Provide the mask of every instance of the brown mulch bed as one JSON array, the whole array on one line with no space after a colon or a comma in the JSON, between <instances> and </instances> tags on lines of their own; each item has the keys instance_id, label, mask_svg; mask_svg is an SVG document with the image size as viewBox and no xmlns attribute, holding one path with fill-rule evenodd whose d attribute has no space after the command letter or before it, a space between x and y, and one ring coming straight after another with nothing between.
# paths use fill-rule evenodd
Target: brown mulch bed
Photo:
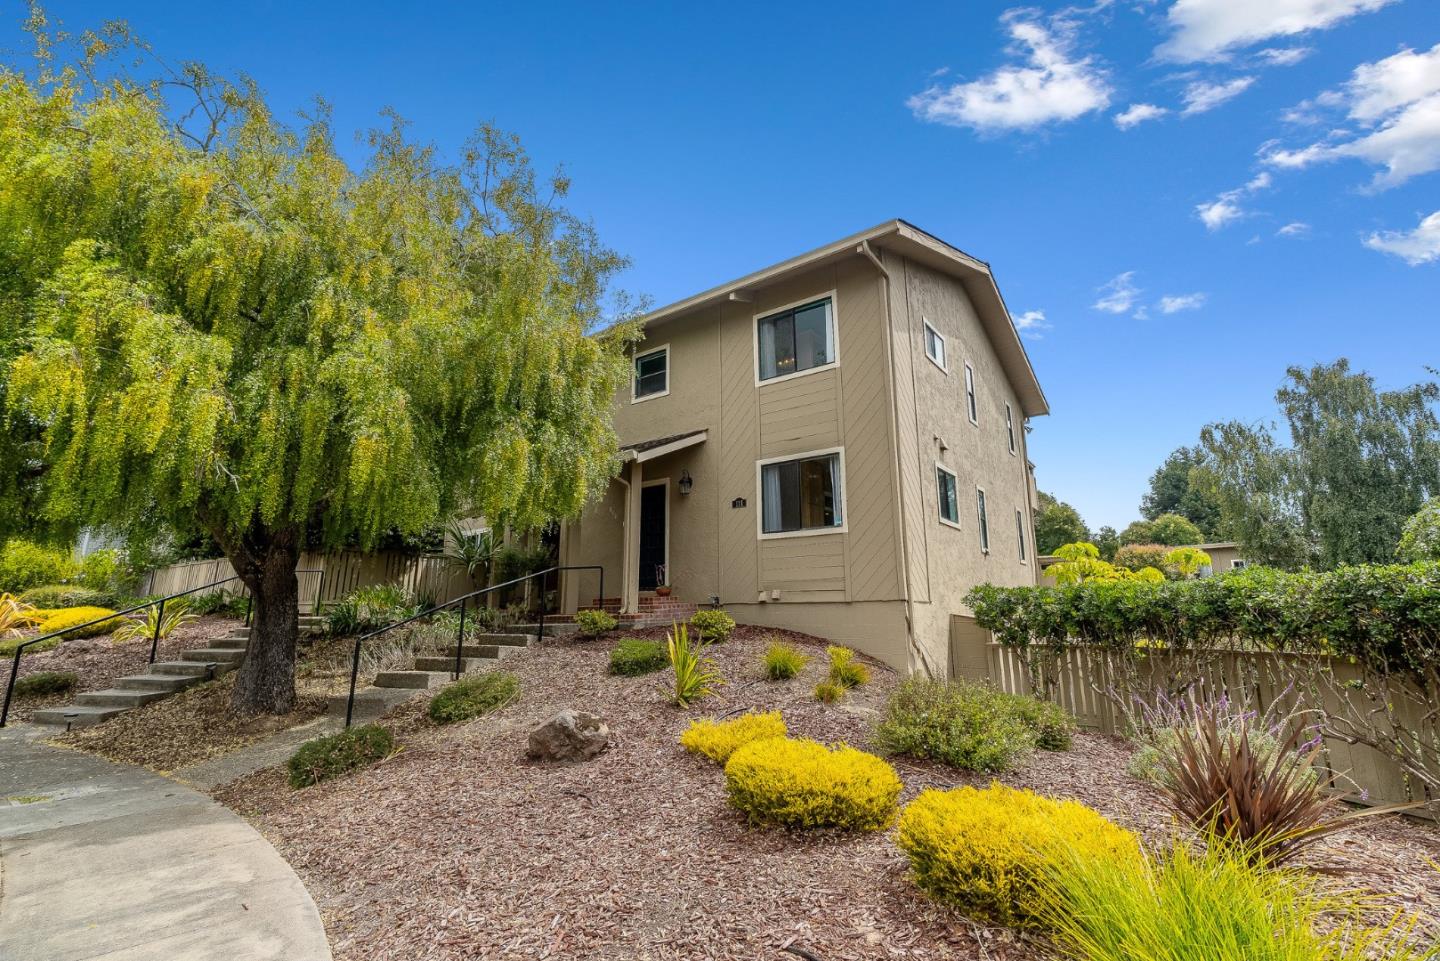
<instances>
[{"instance_id":1,"label":"brown mulch bed","mask_svg":"<svg viewBox=\"0 0 1440 961\"><path fill-rule=\"evenodd\" d=\"M109 688L117 678L145 672L148 664L151 641L146 639L117 642L106 636L65 641L49 651L24 654L21 659L19 677L42 671L68 671L78 675L78 685L70 692L53 695L17 698L11 703L10 721L28 720L34 711L69 703L75 694ZM239 621L221 616L203 616L177 629L159 644L157 660L175 659L184 650L205 647L210 640L226 635ZM9 679L13 659L8 656L0 660L0 698Z\"/></svg>"},{"instance_id":2,"label":"brown mulch bed","mask_svg":"<svg viewBox=\"0 0 1440 961\"><path fill-rule=\"evenodd\" d=\"M729 683L719 695L685 712L667 704L660 689L666 674L620 679L606 674L607 657L619 634L593 642L554 641L504 662L522 680L522 698L487 718L440 729L423 720L424 699L406 704L388 719L404 749L375 767L295 793L277 768L226 785L216 796L254 819L306 881L324 916L337 961L393 959L794 959L785 946L802 949L821 959L952 958L1024 961L1046 957L1042 947L1005 929L982 927L918 895L890 831L866 836L751 829L725 802L721 770L680 750L675 741L691 718L782 707L792 734L861 744L896 675L872 662L873 682L840 706L820 706L810 694L825 670L822 642L792 634L790 639L813 647L814 660L798 679L773 685L760 679L757 662L772 631L742 627L715 655ZM1115 739L1082 734L1070 752L1040 754L1005 782L1083 801L1161 843L1174 829L1154 790L1124 774L1129 749ZM1355 870L1348 883L1386 893L1390 904L1422 907L1434 916L1440 903L1440 875L1424 863L1440 856L1440 834L1432 826L1395 821L1371 825L1336 843ZM524 759L527 730L565 706L600 713L614 730L611 749L592 762L543 766ZM989 782L936 765L899 762L908 800L925 787Z\"/></svg>"}]
</instances>

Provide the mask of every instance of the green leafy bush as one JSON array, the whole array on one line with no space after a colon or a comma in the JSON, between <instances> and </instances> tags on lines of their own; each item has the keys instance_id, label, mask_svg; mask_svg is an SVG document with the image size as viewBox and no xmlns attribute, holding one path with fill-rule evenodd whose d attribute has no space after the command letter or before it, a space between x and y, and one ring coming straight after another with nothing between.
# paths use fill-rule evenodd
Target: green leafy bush
<instances>
[{"instance_id":1,"label":"green leafy bush","mask_svg":"<svg viewBox=\"0 0 1440 961\"><path fill-rule=\"evenodd\" d=\"M97 606L110 607L116 605L116 597L112 594L96 590L80 585L51 584L33 587L23 592L20 596L21 601L43 609L58 609L82 606Z\"/></svg>"},{"instance_id":2,"label":"green leafy bush","mask_svg":"<svg viewBox=\"0 0 1440 961\"><path fill-rule=\"evenodd\" d=\"M894 821L902 785L893 768L880 758L841 744L829 748L819 742L776 737L753 741L734 750L725 766L727 794L731 804L753 823L806 829L830 827L857 830L881 830Z\"/></svg>"},{"instance_id":3,"label":"green leafy bush","mask_svg":"<svg viewBox=\"0 0 1440 961\"><path fill-rule=\"evenodd\" d=\"M189 603L191 612L199 616L210 615L219 615L238 618L243 618L246 614L249 606L248 597L238 594L234 594L221 590L193 596Z\"/></svg>"},{"instance_id":4,"label":"green leafy bush","mask_svg":"<svg viewBox=\"0 0 1440 961\"><path fill-rule=\"evenodd\" d=\"M115 598L133 587L135 578L120 550L102 549L88 554L81 560L78 577L82 585L108 597L107 603L114 603Z\"/></svg>"},{"instance_id":5,"label":"green leafy bush","mask_svg":"<svg viewBox=\"0 0 1440 961\"><path fill-rule=\"evenodd\" d=\"M575 615L575 622L581 633L591 637L595 637L602 633L615 629L618 624L617 617L602 609L587 609L578 611Z\"/></svg>"},{"instance_id":6,"label":"green leafy bush","mask_svg":"<svg viewBox=\"0 0 1440 961\"><path fill-rule=\"evenodd\" d=\"M810 659L791 645L775 641L769 645L762 662L762 669L767 679L774 681L787 680L799 675Z\"/></svg>"},{"instance_id":7,"label":"green leafy bush","mask_svg":"<svg viewBox=\"0 0 1440 961\"><path fill-rule=\"evenodd\" d=\"M18 593L39 585L52 584L67 580L76 574L77 566L70 558L70 554L18 538L9 540L0 549L0 590Z\"/></svg>"},{"instance_id":8,"label":"green leafy bush","mask_svg":"<svg viewBox=\"0 0 1440 961\"><path fill-rule=\"evenodd\" d=\"M489 671L484 673L465 677L441 689L430 701L428 712L430 718L437 723L452 723L480 716L506 705L518 697L520 688L518 679L511 673L500 671Z\"/></svg>"},{"instance_id":9,"label":"green leafy bush","mask_svg":"<svg viewBox=\"0 0 1440 961\"><path fill-rule=\"evenodd\" d=\"M73 689L78 683L78 675L73 672L51 671L40 671L17 678L14 687L15 697L35 697L67 692Z\"/></svg>"},{"instance_id":10,"label":"green leafy bush","mask_svg":"<svg viewBox=\"0 0 1440 961\"><path fill-rule=\"evenodd\" d=\"M1407 562L1440 561L1440 497L1433 497L1418 512L1408 519L1403 527L1396 554L1399 559Z\"/></svg>"},{"instance_id":11,"label":"green leafy bush","mask_svg":"<svg viewBox=\"0 0 1440 961\"><path fill-rule=\"evenodd\" d=\"M421 610L412 595L397 585L387 584L369 586L357 589L327 607L325 613L327 632L333 636L351 636L368 632L414 615Z\"/></svg>"},{"instance_id":12,"label":"green leafy bush","mask_svg":"<svg viewBox=\"0 0 1440 961\"><path fill-rule=\"evenodd\" d=\"M833 645L826 648L830 662L829 681L845 690L868 683L869 679L868 669L861 663L854 660L855 652L849 648Z\"/></svg>"},{"instance_id":13,"label":"green leafy bush","mask_svg":"<svg viewBox=\"0 0 1440 961\"><path fill-rule=\"evenodd\" d=\"M724 642L736 627L736 622L726 611L719 609L702 609L693 614L690 620L690 626L694 628L700 639L713 643Z\"/></svg>"},{"instance_id":14,"label":"green leafy bush","mask_svg":"<svg viewBox=\"0 0 1440 961\"><path fill-rule=\"evenodd\" d=\"M287 762L290 786L297 789L325 781L355 769L380 761L395 752L394 735L386 728L378 724L368 724L350 728L337 733L312 740L301 746Z\"/></svg>"},{"instance_id":15,"label":"green leafy bush","mask_svg":"<svg viewBox=\"0 0 1440 961\"><path fill-rule=\"evenodd\" d=\"M638 676L655 672L666 667L669 662L665 646L660 641L629 638L623 638L610 653L609 666L609 673L626 676Z\"/></svg>"},{"instance_id":16,"label":"green leafy bush","mask_svg":"<svg viewBox=\"0 0 1440 961\"><path fill-rule=\"evenodd\" d=\"M914 677L904 680L887 701L874 737L875 746L883 753L938 760L964 770L995 773L1011 770L1030 755L1040 740L1035 717L1044 715L1052 743L1059 740L1054 728L1068 729L1045 709L1036 710L1028 701L985 686L957 680L950 682Z\"/></svg>"},{"instance_id":17,"label":"green leafy bush","mask_svg":"<svg viewBox=\"0 0 1440 961\"><path fill-rule=\"evenodd\" d=\"M1077 726L1074 718L1058 705L1052 702L1028 696L997 692L1003 700L1007 700L1016 714L1035 734L1037 748L1048 751L1068 751L1072 745L1074 732Z\"/></svg>"}]
</instances>

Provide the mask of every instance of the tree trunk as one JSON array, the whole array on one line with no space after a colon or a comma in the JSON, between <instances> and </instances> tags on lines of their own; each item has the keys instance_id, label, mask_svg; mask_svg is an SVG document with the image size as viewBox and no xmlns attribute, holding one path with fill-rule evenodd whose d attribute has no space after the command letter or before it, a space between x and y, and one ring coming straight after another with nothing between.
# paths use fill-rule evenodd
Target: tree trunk
<instances>
[{"instance_id":1,"label":"tree trunk","mask_svg":"<svg viewBox=\"0 0 1440 961\"><path fill-rule=\"evenodd\" d=\"M282 533L270 539L263 550L252 553L251 564L236 566L253 597L253 611L250 636L246 654L238 670L232 696L232 710L238 713L288 714L296 708L295 666L298 631L298 581L295 571L300 556L296 538Z\"/></svg>"}]
</instances>

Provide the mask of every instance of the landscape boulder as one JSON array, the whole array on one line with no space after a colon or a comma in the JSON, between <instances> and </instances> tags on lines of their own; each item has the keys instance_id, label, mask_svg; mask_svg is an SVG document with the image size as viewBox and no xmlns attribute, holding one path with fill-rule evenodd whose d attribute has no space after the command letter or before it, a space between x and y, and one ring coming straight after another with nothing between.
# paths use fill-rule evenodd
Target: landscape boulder
<instances>
[{"instance_id":1,"label":"landscape boulder","mask_svg":"<svg viewBox=\"0 0 1440 961\"><path fill-rule=\"evenodd\" d=\"M531 759L547 761L572 761L593 758L608 747L609 729L603 719L592 714L566 709L530 732L527 753Z\"/></svg>"}]
</instances>

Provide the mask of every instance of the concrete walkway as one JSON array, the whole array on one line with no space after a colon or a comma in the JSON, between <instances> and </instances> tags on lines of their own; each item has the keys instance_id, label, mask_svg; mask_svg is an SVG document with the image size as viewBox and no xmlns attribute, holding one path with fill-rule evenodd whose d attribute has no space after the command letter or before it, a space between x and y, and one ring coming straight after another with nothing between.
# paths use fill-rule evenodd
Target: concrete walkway
<instances>
[{"instance_id":1,"label":"concrete walkway","mask_svg":"<svg viewBox=\"0 0 1440 961\"><path fill-rule=\"evenodd\" d=\"M140 768L117 765L92 756L45 746L39 739L53 732L22 725L0 730L0 961L153 961L328 961L331 957L318 910L297 876L267 841L244 820L203 795Z\"/></svg>"}]
</instances>

